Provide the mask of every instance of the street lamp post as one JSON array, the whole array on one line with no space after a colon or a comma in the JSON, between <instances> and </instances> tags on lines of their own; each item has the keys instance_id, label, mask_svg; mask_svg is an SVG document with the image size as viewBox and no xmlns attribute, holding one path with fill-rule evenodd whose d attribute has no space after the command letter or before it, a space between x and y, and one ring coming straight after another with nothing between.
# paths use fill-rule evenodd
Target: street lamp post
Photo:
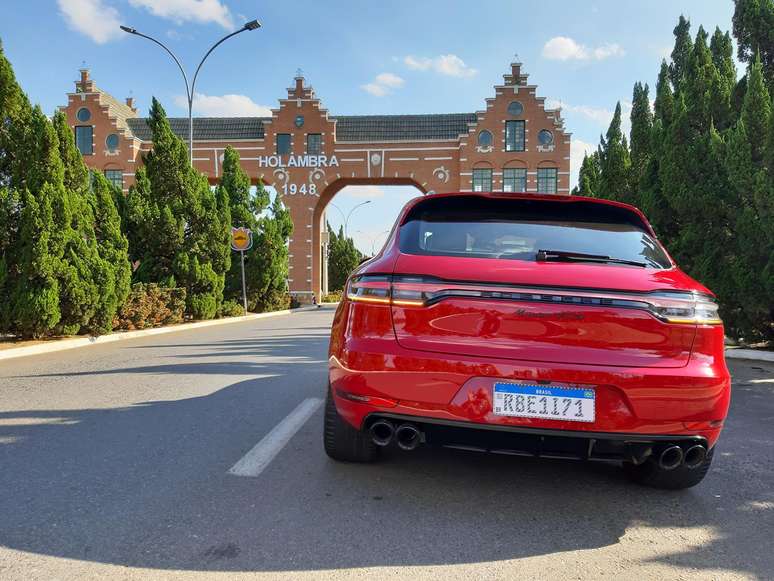
<instances>
[{"instance_id":1,"label":"street lamp post","mask_svg":"<svg viewBox=\"0 0 774 581\"><path fill-rule=\"evenodd\" d=\"M389 234L391 230L388 229L380 232L370 237L367 232L360 230L356 232L366 235L370 239L371 247L371 256L375 256L375 245L379 238L385 234Z\"/></svg>"},{"instance_id":2,"label":"street lamp post","mask_svg":"<svg viewBox=\"0 0 774 581\"><path fill-rule=\"evenodd\" d=\"M148 39L158 45L168 53L177 65L183 77L185 84L188 107L189 137L188 141L189 149L189 160L193 167L193 127L192 108L196 81L200 70L202 66L208 57L214 50L218 46L228 39L242 32L255 30L261 27L259 20L253 20L246 23L240 29L228 34L212 45L201 60L195 71L192 82L189 87L188 78L180 61L172 51L168 47L158 40L148 35L141 33L135 29L130 27L121 25L120 28L125 32Z\"/></svg>"},{"instance_id":3,"label":"street lamp post","mask_svg":"<svg viewBox=\"0 0 774 581\"><path fill-rule=\"evenodd\" d=\"M328 204L338 210L344 220L344 236L347 237L348 228L347 228L349 219L354 211L358 208L367 204L371 203L371 200L368 200L356 205L345 215L343 211L339 207L332 203Z\"/></svg>"}]
</instances>

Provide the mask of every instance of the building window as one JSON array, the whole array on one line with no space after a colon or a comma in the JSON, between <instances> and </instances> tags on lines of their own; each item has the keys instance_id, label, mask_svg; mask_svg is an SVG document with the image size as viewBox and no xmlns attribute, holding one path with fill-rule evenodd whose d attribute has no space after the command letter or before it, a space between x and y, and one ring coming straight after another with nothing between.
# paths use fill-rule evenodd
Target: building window
<instances>
[{"instance_id":1,"label":"building window","mask_svg":"<svg viewBox=\"0 0 774 581\"><path fill-rule=\"evenodd\" d=\"M526 192L527 171L525 168L505 168L503 171L503 192Z\"/></svg>"},{"instance_id":2,"label":"building window","mask_svg":"<svg viewBox=\"0 0 774 581\"><path fill-rule=\"evenodd\" d=\"M537 173L537 191L540 193L557 193L557 168L538 168Z\"/></svg>"},{"instance_id":3,"label":"building window","mask_svg":"<svg viewBox=\"0 0 774 581\"><path fill-rule=\"evenodd\" d=\"M480 169L473 169L472 177L473 192L488 192L492 191L492 169L488 168L482 168Z\"/></svg>"},{"instance_id":4,"label":"building window","mask_svg":"<svg viewBox=\"0 0 774 581\"><path fill-rule=\"evenodd\" d=\"M104 171L105 178L112 184L120 190L123 190L123 170L119 169L108 169Z\"/></svg>"},{"instance_id":5,"label":"building window","mask_svg":"<svg viewBox=\"0 0 774 581\"><path fill-rule=\"evenodd\" d=\"M521 116L523 112L523 106L520 102L516 101L512 101L508 106L507 111L509 115L516 117Z\"/></svg>"},{"instance_id":6,"label":"building window","mask_svg":"<svg viewBox=\"0 0 774 581\"><path fill-rule=\"evenodd\" d=\"M109 152L114 152L118 149L119 143L119 136L114 133L108 135L105 142L107 148Z\"/></svg>"},{"instance_id":7,"label":"building window","mask_svg":"<svg viewBox=\"0 0 774 581\"><path fill-rule=\"evenodd\" d=\"M276 151L277 155L287 155L291 153L291 134L276 134Z\"/></svg>"},{"instance_id":8,"label":"building window","mask_svg":"<svg viewBox=\"0 0 774 581\"><path fill-rule=\"evenodd\" d=\"M321 134L313 133L307 135L307 146L306 150L308 155L320 155L322 150L322 138Z\"/></svg>"},{"instance_id":9,"label":"building window","mask_svg":"<svg viewBox=\"0 0 774 581\"><path fill-rule=\"evenodd\" d=\"M554 141L554 137L552 132L548 130L544 129L538 133L538 140L539 144L543 146L547 146L552 145Z\"/></svg>"},{"instance_id":10,"label":"building window","mask_svg":"<svg viewBox=\"0 0 774 581\"><path fill-rule=\"evenodd\" d=\"M478 135L478 145L483 147L487 147L492 146L493 141L493 137L491 132L487 130L481 130Z\"/></svg>"},{"instance_id":11,"label":"building window","mask_svg":"<svg viewBox=\"0 0 774 581\"><path fill-rule=\"evenodd\" d=\"M84 107L77 110L76 117L79 122L84 123L88 122L90 120L91 116L90 110Z\"/></svg>"},{"instance_id":12,"label":"building window","mask_svg":"<svg viewBox=\"0 0 774 581\"><path fill-rule=\"evenodd\" d=\"M505 139L506 151L525 151L525 121L506 121L506 128Z\"/></svg>"},{"instance_id":13,"label":"building window","mask_svg":"<svg viewBox=\"0 0 774 581\"><path fill-rule=\"evenodd\" d=\"M76 126L75 131L76 145L82 155L93 155L93 126Z\"/></svg>"}]
</instances>

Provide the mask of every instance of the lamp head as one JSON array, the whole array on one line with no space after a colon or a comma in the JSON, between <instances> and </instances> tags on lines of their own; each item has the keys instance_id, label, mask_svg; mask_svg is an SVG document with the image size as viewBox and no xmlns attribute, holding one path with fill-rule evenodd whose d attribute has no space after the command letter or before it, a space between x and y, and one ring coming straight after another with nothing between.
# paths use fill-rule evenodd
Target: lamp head
<instances>
[{"instance_id":1,"label":"lamp head","mask_svg":"<svg viewBox=\"0 0 774 581\"><path fill-rule=\"evenodd\" d=\"M257 29L261 27L261 23L256 19L246 22L243 28L247 30L252 30L250 31Z\"/></svg>"},{"instance_id":2,"label":"lamp head","mask_svg":"<svg viewBox=\"0 0 774 581\"><path fill-rule=\"evenodd\" d=\"M137 32L138 31L134 28L128 27L129 26L120 25L120 28L124 31L131 34L136 34Z\"/></svg>"}]
</instances>

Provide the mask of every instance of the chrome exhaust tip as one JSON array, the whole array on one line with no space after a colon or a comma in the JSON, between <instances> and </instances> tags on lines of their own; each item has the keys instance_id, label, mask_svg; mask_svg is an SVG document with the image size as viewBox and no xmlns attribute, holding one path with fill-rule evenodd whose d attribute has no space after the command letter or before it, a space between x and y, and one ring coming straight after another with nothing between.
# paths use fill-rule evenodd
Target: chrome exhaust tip
<instances>
[{"instance_id":1,"label":"chrome exhaust tip","mask_svg":"<svg viewBox=\"0 0 774 581\"><path fill-rule=\"evenodd\" d=\"M421 433L413 424L401 424L395 431L395 439L398 445L401 449L410 451L418 447L421 442Z\"/></svg>"},{"instance_id":2,"label":"chrome exhaust tip","mask_svg":"<svg viewBox=\"0 0 774 581\"><path fill-rule=\"evenodd\" d=\"M693 469L697 468L702 465L706 458L707 452L706 448L702 445L694 445L686 450L683 462L686 468Z\"/></svg>"},{"instance_id":3,"label":"chrome exhaust tip","mask_svg":"<svg viewBox=\"0 0 774 581\"><path fill-rule=\"evenodd\" d=\"M373 443L383 447L389 445L395 434L395 430L394 426L391 422L384 420L378 420L372 424L369 430Z\"/></svg>"},{"instance_id":4,"label":"chrome exhaust tip","mask_svg":"<svg viewBox=\"0 0 774 581\"><path fill-rule=\"evenodd\" d=\"M659 456L658 463L659 467L664 470L672 470L678 467L682 464L684 455L682 448L676 445L672 445L664 449Z\"/></svg>"}]
</instances>

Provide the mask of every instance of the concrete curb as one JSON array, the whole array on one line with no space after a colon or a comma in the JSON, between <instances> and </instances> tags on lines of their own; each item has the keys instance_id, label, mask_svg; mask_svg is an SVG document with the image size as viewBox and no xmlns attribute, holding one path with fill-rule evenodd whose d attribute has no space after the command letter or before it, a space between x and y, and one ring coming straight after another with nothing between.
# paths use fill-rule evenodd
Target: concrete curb
<instances>
[{"instance_id":1,"label":"concrete curb","mask_svg":"<svg viewBox=\"0 0 774 581\"><path fill-rule=\"evenodd\" d=\"M134 331L121 331L101 336L77 337L79 338L57 340L46 343L0 350L0 361L22 357L66 350L94 345L100 345L113 342L127 340L188 330L193 330L205 327L256 320L312 310L317 310L317 307L300 307L300 308L247 315L243 316L209 320Z\"/></svg>"},{"instance_id":2,"label":"concrete curb","mask_svg":"<svg viewBox=\"0 0 774 581\"><path fill-rule=\"evenodd\" d=\"M762 351L750 349L734 348L736 349L725 349L725 357L728 359L741 359L774 362L774 352L770 351Z\"/></svg>"}]
</instances>

